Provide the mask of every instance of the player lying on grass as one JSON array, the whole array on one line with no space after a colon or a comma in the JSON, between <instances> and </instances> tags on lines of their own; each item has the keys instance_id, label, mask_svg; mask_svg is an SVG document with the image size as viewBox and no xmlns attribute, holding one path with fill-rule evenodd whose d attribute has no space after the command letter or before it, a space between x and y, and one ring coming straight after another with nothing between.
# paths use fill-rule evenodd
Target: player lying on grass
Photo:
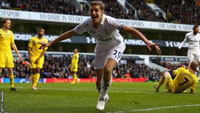
<instances>
[{"instance_id":1,"label":"player lying on grass","mask_svg":"<svg viewBox=\"0 0 200 113\"><path fill-rule=\"evenodd\" d=\"M162 77L161 78L158 84L159 85L155 84L156 92L158 92L161 86L165 83L165 85L167 92L174 93L182 93L189 88L191 88L190 93L195 93L195 89L197 85L197 80L198 80L196 75L193 73L198 70L197 69L197 68L199 65L197 61L193 61L188 65L188 69L182 67L175 70L174 70L173 74L176 76L173 81L172 78L169 72L164 72Z\"/></svg>"}]
</instances>

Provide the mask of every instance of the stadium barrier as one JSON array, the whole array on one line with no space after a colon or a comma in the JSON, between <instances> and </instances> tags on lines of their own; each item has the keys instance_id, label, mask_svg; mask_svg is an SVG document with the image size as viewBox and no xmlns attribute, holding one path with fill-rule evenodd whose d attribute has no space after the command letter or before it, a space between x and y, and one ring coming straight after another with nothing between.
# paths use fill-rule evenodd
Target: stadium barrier
<instances>
[{"instance_id":1,"label":"stadium barrier","mask_svg":"<svg viewBox=\"0 0 200 113\"><path fill-rule=\"evenodd\" d=\"M31 83L31 79L23 78L15 78L14 81L16 83ZM1 78L0 81L0 83L10 83L10 82L9 78ZM40 80L39 78L39 83L46 83L45 80L45 78L41 78Z\"/></svg>"},{"instance_id":2,"label":"stadium barrier","mask_svg":"<svg viewBox=\"0 0 200 113\"><path fill-rule=\"evenodd\" d=\"M73 81L73 79L61 78L41 78L39 81L39 83L68 83ZM148 80L145 78L133 78L127 79L117 78L113 78L113 80L111 81L116 82L145 82ZM22 78L15 78L14 81L16 83L31 83L31 80L30 79ZM94 78L82 78L81 77L80 82L85 83L92 83L96 82L96 79ZM0 81L0 83L10 83L9 78L1 78Z\"/></svg>"}]
</instances>

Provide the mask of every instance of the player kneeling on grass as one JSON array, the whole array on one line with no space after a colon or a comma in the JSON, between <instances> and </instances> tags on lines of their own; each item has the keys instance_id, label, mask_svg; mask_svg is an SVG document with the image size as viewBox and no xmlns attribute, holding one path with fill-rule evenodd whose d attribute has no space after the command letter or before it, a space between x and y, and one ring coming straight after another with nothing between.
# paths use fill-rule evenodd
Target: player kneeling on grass
<instances>
[{"instance_id":1,"label":"player kneeling on grass","mask_svg":"<svg viewBox=\"0 0 200 113\"><path fill-rule=\"evenodd\" d=\"M37 90L36 86L39 80L40 76L40 71L43 66L44 60L44 55L47 49L48 48L40 49L39 48L41 45L41 43L46 43L48 42L47 39L43 38L43 37L45 30L43 28L39 28L37 32L38 35L34 37L31 38L28 46L29 48L28 47L29 60L31 64L30 66L31 70L32 85L32 89L35 90Z\"/></svg>"},{"instance_id":2,"label":"player kneeling on grass","mask_svg":"<svg viewBox=\"0 0 200 113\"><path fill-rule=\"evenodd\" d=\"M189 64L188 69L182 67L175 70L174 70L173 74L176 76L173 81L172 78L169 72L164 72L163 75L160 80L158 84L159 85L155 85L156 91L157 92L158 92L160 87L165 83L166 90L171 93L182 93L188 89L189 88L191 88L190 93L194 94L197 83L198 80L196 75L193 73L198 70L197 69L197 68L199 65L197 61L193 61Z\"/></svg>"}]
</instances>

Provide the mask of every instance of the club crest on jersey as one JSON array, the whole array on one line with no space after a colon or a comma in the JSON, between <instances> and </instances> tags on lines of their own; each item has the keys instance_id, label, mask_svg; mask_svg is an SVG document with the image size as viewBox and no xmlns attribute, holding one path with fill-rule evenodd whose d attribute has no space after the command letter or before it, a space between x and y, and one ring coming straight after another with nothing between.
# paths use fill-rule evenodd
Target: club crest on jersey
<instances>
[{"instance_id":1,"label":"club crest on jersey","mask_svg":"<svg viewBox=\"0 0 200 113\"><path fill-rule=\"evenodd\" d=\"M105 34L108 35L108 30L106 29L104 29Z\"/></svg>"},{"instance_id":2,"label":"club crest on jersey","mask_svg":"<svg viewBox=\"0 0 200 113\"><path fill-rule=\"evenodd\" d=\"M90 31L91 34L95 34L95 31L93 30Z\"/></svg>"}]
</instances>

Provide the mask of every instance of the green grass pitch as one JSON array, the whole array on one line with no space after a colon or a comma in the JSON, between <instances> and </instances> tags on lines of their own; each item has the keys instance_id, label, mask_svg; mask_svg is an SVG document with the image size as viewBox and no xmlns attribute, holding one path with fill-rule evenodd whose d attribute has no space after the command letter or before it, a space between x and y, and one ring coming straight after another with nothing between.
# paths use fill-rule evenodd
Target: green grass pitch
<instances>
[{"instance_id":1,"label":"green grass pitch","mask_svg":"<svg viewBox=\"0 0 200 113\"><path fill-rule=\"evenodd\" d=\"M175 94L165 93L165 89L162 85L160 92L156 93L153 87L155 83L150 83L144 82L146 83L113 83L110 89L109 95L110 99L106 106L104 111L97 111L96 108L97 100L99 95L98 94L95 87L95 83L81 83L73 85L69 83L48 83L44 84L42 83L38 84L38 90L34 91L31 88L31 84L27 83L21 84L14 84L19 91L11 92L9 88L9 84L0 84L0 89L4 91L4 107L5 113L200 113L200 83L197 84L196 94Z\"/></svg>"}]
</instances>

